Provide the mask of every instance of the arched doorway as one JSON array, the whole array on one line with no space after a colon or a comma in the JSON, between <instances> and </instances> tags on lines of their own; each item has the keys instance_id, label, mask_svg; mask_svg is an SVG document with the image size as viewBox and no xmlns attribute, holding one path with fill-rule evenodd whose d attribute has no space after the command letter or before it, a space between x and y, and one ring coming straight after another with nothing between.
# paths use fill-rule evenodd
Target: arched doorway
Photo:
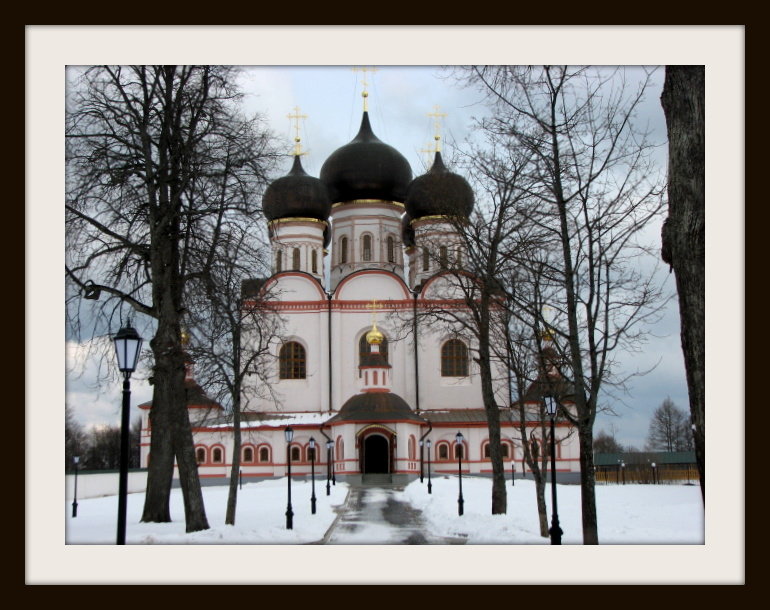
<instances>
[{"instance_id":1,"label":"arched doorway","mask_svg":"<svg viewBox=\"0 0 770 610\"><path fill-rule=\"evenodd\" d=\"M362 472L365 474L386 473L390 473L390 452L389 441L384 435L373 433L365 437L363 444L363 467Z\"/></svg>"}]
</instances>

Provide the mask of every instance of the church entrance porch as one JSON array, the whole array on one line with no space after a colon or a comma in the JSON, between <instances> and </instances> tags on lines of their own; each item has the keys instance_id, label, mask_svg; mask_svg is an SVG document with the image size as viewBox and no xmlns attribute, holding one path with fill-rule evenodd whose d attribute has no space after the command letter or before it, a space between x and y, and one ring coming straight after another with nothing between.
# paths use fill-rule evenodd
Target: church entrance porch
<instances>
[{"instance_id":1,"label":"church entrance porch","mask_svg":"<svg viewBox=\"0 0 770 610\"><path fill-rule=\"evenodd\" d=\"M395 433L386 426L376 424L365 427L358 432L359 467L360 473L365 477L374 475L389 476L393 471L396 437Z\"/></svg>"},{"instance_id":2,"label":"church entrance porch","mask_svg":"<svg viewBox=\"0 0 770 610\"><path fill-rule=\"evenodd\" d=\"M371 433L363 439L362 463L361 474L387 474L391 472L391 458L390 443L386 437L377 433Z\"/></svg>"}]
</instances>

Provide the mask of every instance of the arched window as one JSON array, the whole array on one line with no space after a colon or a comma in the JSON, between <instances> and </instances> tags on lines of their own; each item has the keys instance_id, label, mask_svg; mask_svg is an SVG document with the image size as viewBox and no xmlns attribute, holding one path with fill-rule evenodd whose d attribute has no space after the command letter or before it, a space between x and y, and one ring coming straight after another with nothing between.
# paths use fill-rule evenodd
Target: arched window
<instances>
[{"instance_id":1,"label":"arched window","mask_svg":"<svg viewBox=\"0 0 770 610\"><path fill-rule=\"evenodd\" d=\"M441 269L446 269L448 266L448 250L446 246L440 246L439 253L439 263Z\"/></svg>"},{"instance_id":2,"label":"arched window","mask_svg":"<svg viewBox=\"0 0 770 610\"><path fill-rule=\"evenodd\" d=\"M218 447L215 447L212 451L212 462L215 463L222 463L222 449Z\"/></svg>"},{"instance_id":3,"label":"arched window","mask_svg":"<svg viewBox=\"0 0 770 610\"><path fill-rule=\"evenodd\" d=\"M451 339L444 344L441 349L441 375L444 377L464 377L468 376L468 349L466 345L463 341L456 339Z\"/></svg>"},{"instance_id":4,"label":"arched window","mask_svg":"<svg viewBox=\"0 0 770 610\"><path fill-rule=\"evenodd\" d=\"M501 442L501 455L503 459L509 459L509 444L505 442ZM491 456L490 451L490 443L486 442L484 446L483 451L483 457L486 459L490 459Z\"/></svg>"},{"instance_id":5,"label":"arched window","mask_svg":"<svg viewBox=\"0 0 770 610\"><path fill-rule=\"evenodd\" d=\"M340 251L339 262L342 264L347 263L348 257L348 239L345 235L340 240Z\"/></svg>"},{"instance_id":6,"label":"arched window","mask_svg":"<svg viewBox=\"0 0 770 610\"><path fill-rule=\"evenodd\" d=\"M243 451L243 456L242 461L245 463L252 463L254 460L254 453L253 448L249 447L245 447Z\"/></svg>"},{"instance_id":7,"label":"arched window","mask_svg":"<svg viewBox=\"0 0 770 610\"><path fill-rule=\"evenodd\" d=\"M456 255L457 265L458 268L462 266L462 249L458 247Z\"/></svg>"},{"instance_id":8,"label":"arched window","mask_svg":"<svg viewBox=\"0 0 770 610\"><path fill-rule=\"evenodd\" d=\"M276 272L278 273L282 272L282 253L279 249L276 253L276 262L275 264L276 268Z\"/></svg>"},{"instance_id":9,"label":"arched window","mask_svg":"<svg viewBox=\"0 0 770 610\"><path fill-rule=\"evenodd\" d=\"M430 266L429 253L428 249L424 247L422 250L422 265L423 271L428 271Z\"/></svg>"},{"instance_id":10,"label":"arched window","mask_svg":"<svg viewBox=\"0 0 770 610\"><path fill-rule=\"evenodd\" d=\"M197 447L199 448L196 448L196 462L199 464L205 463L206 459L206 452L205 448L201 447Z\"/></svg>"},{"instance_id":11,"label":"arched window","mask_svg":"<svg viewBox=\"0 0 770 610\"><path fill-rule=\"evenodd\" d=\"M366 333L364 333L359 340L359 366L365 366L367 362L367 357L371 352L371 346L366 339ZM385 361L388 362L388 342L387 338L383 337L383 341L379 346L379 351L382 355Z\"/></svg>"},{"instance_id":12,"label":"arched window","mask_svg":"<svg viewBox=\"0 0 770 610\"><path fill-rule=\"evenodd\" d=\"M280 379L306 379L306 361L305 350L303 346L296 342L287 342L281 347L279 355L279 373Z\"/></svg>"},{"instance_id":13,"label":"arched window","mask_svg":"<svg viewBox=\"0 0 770 610\"><path fill-rule=\"evenodd\" d=\"M300 248L294 248L292 254L292 270L300 270Z\"/></svg>"},{"instance_id":14,"label":"arched window","mask_svg":"<svg viewBox=\"0 0 770 610\"><path fill-rule=\"evenodd\" d=\"M410 435L408 443L408 457L411 461L416 459L416 442L414 436Z\"/></svg>"},{"instance_id":15,"label":"arched window","mask_svg":"<svg viewBox=\"0 0 770 610\"><path fill-rule=\"evenodd\" d=\"M362 261L371 261L372 257L372 239L371 235L363 235L362 244Z\"/></svg>"},{"instance_id":16,"label":"arched window","mask_svg":"<svg viewBox=\"0 0 770 610\"><path fill-rule=\"evenodd\" d=\"M301 459L301 452L299 447L297 446L292 446L290 450L291 454L291 461L294 462L299 462Z\"/></svg>"},{"instance_id":17,"label":"arched window","mask_svg":"<svg viewBox=\"0 0 770 610\"><path fill-rule=\"evenodd\" d=\"M317 273L318 266L317 263L317 251L313 249L311 256L312 273Z\"/></svg>"},{"instance_id":18,"label":"arched window","mask_svg":"<svg viewBox=\"0 0 770 610\"><path fill-rule=\"evenodd\" d=\"M270 453L268 448L266 447L261 447L259 450L259 461L265 463L270 461Z\"/></svg>"},{"instance_id":19,"label":"arched window","mask_svg":"<svg viewBox=\"0 0 770 610\"><path fill-rule=\"evenodd\" d=\"M444 443L438 445L437 449L438 453L438 460L448 460L449 458L448 444Z\"/></svg>"},{"instance_id":20,"label":"arched window","mask_svg":"<svg viewBox=\"0 0 770 610\"><path fill-rule=\"evenodd\" d=\"M395 241L392 236L387 236L387 258L388 262L392 263L396 263L395 252Z\"/></svg>"},{"instance_id":21,"label":"arched window","mask_svg":"<svg viewBox=\"0 0 770 610\"><path fill-rule=\"evenodd\" d=\"M344 441L341 436L337 438L335 455L333 455L333 459L340 460L344 459Z\"/></svg>"}]
</instances>

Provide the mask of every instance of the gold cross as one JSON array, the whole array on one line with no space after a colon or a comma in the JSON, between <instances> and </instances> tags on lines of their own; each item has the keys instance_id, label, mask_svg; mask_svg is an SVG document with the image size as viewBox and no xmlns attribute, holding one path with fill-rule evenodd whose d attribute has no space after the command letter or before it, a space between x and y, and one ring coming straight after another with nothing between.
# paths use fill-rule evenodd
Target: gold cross
<instances>
[{"instance_id":1,"label":"gold cross","mask_svg":"<svg viewBox=\"0 0 770 610\"><path fill-rule=\"evenodd\" d=\"M376 320L376 312L377 308L381 307L382 303L377 301L376 299L373 299L371 303L367 305L366 304L366 308L374 310L372 312L372 321L373 325L375 324Z\"/></svg>"},{"instance_id":2,"label":"gold cross","mask_svg":"<svg viewBox=\"0 0 770 610\"><path fill-rule=\"evenodd\" d=\"M368 107L367 102L368 94L367 90L368 84L366 80L366 72L371 72L373 73L377 71L377 68L371 67L361 66L363 67L354 67L351 69L355 72L363 72L363 76L362 81L363 89L362 96L364 99L364 111L368 111Z\"/></svg>"},{"instance_id":3,"label":"gold cross","mask_svg":"<svg viewBox=\"0 0 770 610\"><path fill-rule=\"evenodd\" d=\"M437 152L441 152L441 117L447 116L447 112L439 112L439 106L435 105L433 108L433 112L429 112L427 116L436 117L432 124L437 131L433 137L434 143L433 148L425 149L423 148L420 152L430 153L434 156ZM430 165L432 159L427 163Z\"/></svg>"},{"instance_id":4,"label":"gold cross","mask_svg":"<svg viewBox=\"0 0 770 610\"><path fill-rule=\"evenodd\" d=\"M295 114L290 114L286 116L291 120L295 120L295 139L294 137L295 142L294 155L299 156L306 154L301 149L301 139L299 133L300 128L299 123L300 119L304 119L308 116L300 113L300 108L297 106L294 107Z\"/></svg>"}]
</instances>

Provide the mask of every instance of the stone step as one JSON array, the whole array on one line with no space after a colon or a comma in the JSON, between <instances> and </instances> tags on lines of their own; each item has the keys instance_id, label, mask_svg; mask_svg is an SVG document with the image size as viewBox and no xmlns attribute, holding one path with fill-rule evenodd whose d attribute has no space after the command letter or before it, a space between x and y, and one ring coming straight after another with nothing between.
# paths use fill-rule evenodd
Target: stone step
<instances>
[{"instance_id":1,"label":"stone step","mask_svg":"<svg viewBox=\"0 0 770 610\"><path fill-rule=\"evenodd\" d=\"M392 478L390 474L386 473L374 473L370 474L364 474L362 477L362 483L370 485L383 485L392 483Z\"/></svg>"}]
</instances>

